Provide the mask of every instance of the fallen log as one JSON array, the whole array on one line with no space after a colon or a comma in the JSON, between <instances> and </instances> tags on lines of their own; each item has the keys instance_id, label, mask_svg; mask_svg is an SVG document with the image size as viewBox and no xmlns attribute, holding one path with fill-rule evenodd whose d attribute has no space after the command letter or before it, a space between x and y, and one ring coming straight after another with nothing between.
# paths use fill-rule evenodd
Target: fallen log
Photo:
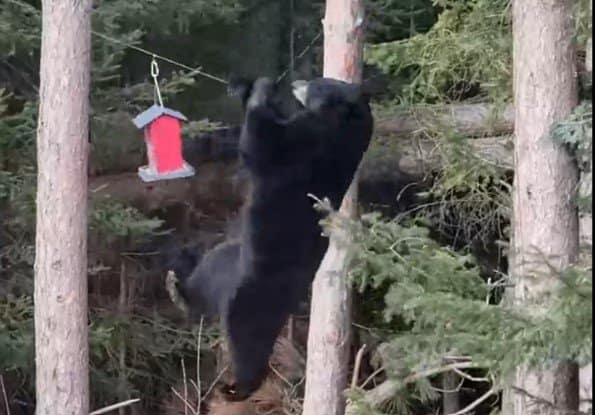
<instances>
[{"instance_id":1,"label":"fallen log","mask_svg":"<svg viewBox=\"0 0 595 415\"><path fill-rule=\"evenodd\" d=\"M416 106L387 116L378 115L376 119L375 133L381 135L410 135L427 129L431 127L452 129L462 135L467 137L494 136L512 133L514 126L514 108L510 105L500 110L495 105L481 104L454 104L449 105Z\"/></svg>"},{"instance_id":2,"label":"fallen log","mask_svg":"<svg viewBox=\"0 0 595 415\"><path fill-rule=\"evenodd\" d=\"M445 130L452 129L465 137L486 137L471 145L488 159L498 161L503 156L503 163L507 167L509 157L502 152L497 142L495 148L490 145L491 137L512 133L513 123L513 111L511 105L499 112L494 105L482 104L454 104L452 105L418 106L385 116L377 113L375 125L375 138L398 140L398 145L404 147L405 157L402 163L403 169L415 172L419 170L417 164L425 158L411 157L408 149L416 133L428 128ZM194 166L212 162L233 162L237 157L240 128L236 126L216 129L216 130L187 138L184 142L183 154L187 162ZM128 154L118 162L118 170L111 173L133 171L144 161ZM92 164L96 164L96 153L92 151L90 158ZM493 148L496 152L493 157L488 154ZM95 165L95 170L101 172L100 168ZM424 144L423 149L427 148L429 144ZM424 150L424 154L429 152Z\"/></svg>"},{"instance_id":3,"label":"fallen log","mask_svg":"<svg viewBox=\"0 0 595 415\"><path fill-rule=\"evenodd\" d=\"M196 176L186 179L145 183L134 173L91 177L89 184L90 194L94 199L107 198L135 206L146 212L184 202L192 204L196 203L220 206L225 205L240 205L242 197L242 184L236 182L237 162L190 162L197 170ZM360 172L360 182L363 186L389 182L400 183L418 179L430 173L440 171L444 162L440 146L434 141L427 139L400 137L397 143L384 150L381 144L373 144L363 161ZM507 170L512 170L512 136L498 136L470 139L468 143L469 157L474 157Z\"/></svg>"},{"instance_id":4,"label":"fallen log","mask_svg":"<svg viewBox=\"0 0 595 415\"><path fill-rule=\"evenodd\" d=\"M371 150L362 163L360 180L374 180L374 177L385 176L389 177L395 173L402 173L415 177L421 177L429 173L436 172L442 168L445 160L441 152L441 146L435 141L427 139L402 137L394 144L395 150L380 151L381 155L377 157L379 149ZM505 170L512 170L513 166L512 156L513 152L513 144L512 135L478 138L467 140L468 147L462 147L463 150L468 150L469 156L493 165Z\"/></svg>"}]
</instances>

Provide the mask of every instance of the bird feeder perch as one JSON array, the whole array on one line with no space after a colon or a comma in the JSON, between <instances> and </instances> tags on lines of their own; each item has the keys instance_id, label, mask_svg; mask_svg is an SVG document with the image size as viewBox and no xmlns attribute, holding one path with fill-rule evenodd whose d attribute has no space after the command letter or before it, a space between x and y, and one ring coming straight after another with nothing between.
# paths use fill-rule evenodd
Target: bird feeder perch
<instances>
[{"instance_id":1,"label":"bird feeder perch","mask_svg":"<svg viewBox=\"0 0 595 415\"><path fill-rule=\"evenodd\" d=\"M183 160L182 151L181 123L188 119L181 113L158 104L155 104L134 118L133 122L137 128L143 129L149 165L138 167L138 174L143 181L148 182L189 177L195 175L195 169Z\"/></svg>"}]
</instances>

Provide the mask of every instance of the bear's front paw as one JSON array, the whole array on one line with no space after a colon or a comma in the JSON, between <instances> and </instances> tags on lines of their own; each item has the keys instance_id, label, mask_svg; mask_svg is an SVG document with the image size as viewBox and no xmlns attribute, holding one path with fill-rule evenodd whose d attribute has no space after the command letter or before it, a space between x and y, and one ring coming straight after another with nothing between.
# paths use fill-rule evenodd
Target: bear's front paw
<instances>
[{"instance_id":1,"label":"bear's front paw","mask_svg":"<svg viewBox=\"0 0 595 415\"><path fill-rule=\"evenodd\" d=\"M261 106L268 105L271 101L275 93L275 83L270 79L265 77L261 77L256 80L253 85L251 93L247 103L247 108L252 109Z\"/></svg>"},{"instance_id":2,"label":"bear's front paw","mask_svg":"<svg viewBox=\"0 0 595 415\"><path fill-rule=\"evenodd\" d=\"M166 282L165 280L166 289L172 302L181 310L186 313L188 312L188 307L183 297L180 293L178 288L179 280L176 276L175 271L169 270L166 276Z\"/></svg>"}]
</instances>

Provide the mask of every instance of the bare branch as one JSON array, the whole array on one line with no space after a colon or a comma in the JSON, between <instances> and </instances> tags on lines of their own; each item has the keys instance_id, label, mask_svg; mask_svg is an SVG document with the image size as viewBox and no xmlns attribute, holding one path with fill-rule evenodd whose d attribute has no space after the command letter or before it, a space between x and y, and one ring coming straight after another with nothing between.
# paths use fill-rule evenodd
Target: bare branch
<instances>
[{"instance_id":1,"label":"bare branch","mask_svg":"<svg viewBox=\"0 0 595 415\"><path fill-rule=\"evenodd\" d=\"M357 386L357 383L359 375L361 364L362 359L366 348L366 344L363 344L356 354L355 362L352 376L351 387L353 388Z\"/></svg>"},{"instance_id":2,"label":"bare branch","mask_svg":"<svg viewBox=\"0 0 595 415\"><path fill-rule=\"evenodd\" d=\"M498 392L499 388L493 387L491 389L486 392L486 393L464 408L454 413L448 414L449 415L463 415L468 413L478 406L483 402L489 398L490 396L494 395Z\"/></svg>"},{"instance_id":3,"label":"bare branch","mask_svg":"<svg viewBox=\"0 0 595 415\"><path fill-rule=\"evenodd\" d=\"M140 402L140 399L136 398L117 403L108 406L91 412L89 415L100 415L108 413L117 409L129 406L135 403Z\"/></svg>"},{"instance_id":4,"label":"bare branch","mask_svg":"<svg viewBox=\"0 0 595 415\"><path fill-rule=\"evenodd\" d=\"M379 385L365 392L363 400L373 408L378 408L386 402L393 398L398 391L405 385L412 383L420 379L425 378L456 369L478 368L479 366L469 361L464 362L458 362L449 364L435 368L432 368L417 372L411 374L401 381L394 379L388 379ZM356 409L355 404L351 403L347 406L346 415L353 415Z\"/></svg>"}]
</instances>

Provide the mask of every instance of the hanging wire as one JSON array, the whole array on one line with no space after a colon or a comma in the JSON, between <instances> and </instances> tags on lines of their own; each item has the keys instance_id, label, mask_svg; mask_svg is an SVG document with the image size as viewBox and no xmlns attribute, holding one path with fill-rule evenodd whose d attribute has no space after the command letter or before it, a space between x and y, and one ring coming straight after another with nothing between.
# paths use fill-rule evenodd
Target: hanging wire
<instances>
[{"instance_id":1,"label":"hanging wire","mask_svg":"<svg viewBox=\"0 0 595 415\"><path fill-rule=\"evenodd\" d=\"M118 44L137 51L151 57L152 59L152 69L153 67L153 61L160 60L189 71L188 76L199 75L225 85L229 84L225 79L206 72L202 70L202 67L191 67L175 60L148 50L130 43L128 43L97 31L91 30L92 34L114 44ZM316 42L322 35L322 31L319 31L309 44L292 60L294 62L300 59L313 47ZM40 11L33 6L20 0L4 0L6 1L28 10L39 15ZM278 84L289 72L291 68L286 68L276 80Z\"/></svg>"},{"instance_id":2,"label":"hanging wire","mask_svg":"<svg viewBox=\"0 0 595 415\"><path fill-rule=\"evenodd\" d=\"M294 65L296 61L300 59L314 46L317 41L322 35L322 31L319 31L316 35L306 47L296 56L291 60L293 60L292 64ZM278 83L288 74L291 69L291 66L290 66L282 72L280 76L277 79L277 83Z\"/></svg>"},{"instance_id":3,"label":"hanging wire","mask_svg":"<svg viewBox=\"0 0 595 415\"><path fill-rule=\"evenodd\" d=\"M189 71L189 75L199 75L217 82L224 84L229 84L226 80L220 77L204 72L201 66L194 68L164 56L155 53L148 50L126 42L117 39L104 34L92 30L93 34L110 42L119 44L144 54L150 56L154 59L158 59ZM8 0L12 2L16 0Z\"/></svg>"}]
</instances>

